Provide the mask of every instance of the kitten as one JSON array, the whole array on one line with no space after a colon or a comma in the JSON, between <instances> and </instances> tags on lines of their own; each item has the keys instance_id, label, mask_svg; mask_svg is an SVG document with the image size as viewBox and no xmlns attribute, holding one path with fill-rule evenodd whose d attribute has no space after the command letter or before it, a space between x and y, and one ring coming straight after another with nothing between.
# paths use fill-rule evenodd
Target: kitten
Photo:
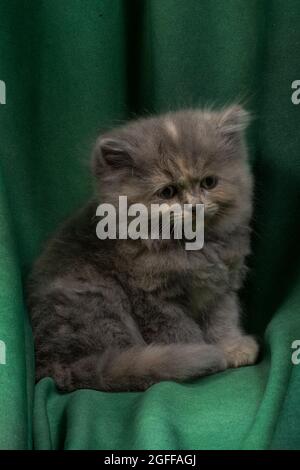
<instances>
[{"instance_id":1,"label":"kitten","mask_svg":"<svg viewBox=\"0 0 300 470\"><path fill-rule=\"evenodd\" d=\"M240 323L240 311L237 293L245 274L244 258L249 252L249 221L251 216L252 180L248 165L244 134L248 121L248 113L237 105L220 111L186 110L138 120L99 137L93 153L92 166L97 188L96 195L81 211L67 222L49 243L34 268L28 287L28 302L35 339L37 380L50 375L60 390L67 391L83 388L118 391L143 390L161 380L182 380L254 363L258 354L258 346L254 338L245 334ZM205 208L205 242L202 251L188 251L175 239L152 242L141 240L99 240L96 235L96 208L100 201L118 205L118 195L127 195L129 204L142 201L148 208L151 203L203 203Z\"/></svg>"}]
</instances>

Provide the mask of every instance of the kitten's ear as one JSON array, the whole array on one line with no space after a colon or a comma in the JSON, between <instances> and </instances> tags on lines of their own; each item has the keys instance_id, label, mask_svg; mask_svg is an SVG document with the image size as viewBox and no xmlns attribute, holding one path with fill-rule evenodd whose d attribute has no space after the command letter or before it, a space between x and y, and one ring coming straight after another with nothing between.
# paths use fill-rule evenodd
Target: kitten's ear
<instances>
[{"instance_id":1,"label":"kitten's ear","mask_svg":"<svg viewBox=\"0 0 300 470\"><path fill-rule=\"evenodd\" d=\"M98 143L101 155L104 160L109 166L117 168L131 166L133 165L133 160L131 156L131 149L129 144L124 140L117 138L104 137L99 139Z\"/></svg>"},{"instance_id":2,"label":"kitten's ear","mask_svg":"<svg viewBox=\"0 0 300 470\"><path fill-rule=\"evenodd\" d=\"M110 137L100 137L96 143L96 147L94 153L94 167L106 165L112 168L121 168L132 167L134 163L131 153L132 150L128 142L120 138Z\"/></svg>"},{"instance_id":3,"label":"kitten's ear","mask_svg":"<svg viewBox=\"0 0 300 470\"><path fill-rule=\"evenodd\" d=\"M220 118L218 126L224 136L233 137L242 133L248 126L251 120L250 115L245 109L238 105L229 107L220 113Z\"/></svg>"}]
</instances>

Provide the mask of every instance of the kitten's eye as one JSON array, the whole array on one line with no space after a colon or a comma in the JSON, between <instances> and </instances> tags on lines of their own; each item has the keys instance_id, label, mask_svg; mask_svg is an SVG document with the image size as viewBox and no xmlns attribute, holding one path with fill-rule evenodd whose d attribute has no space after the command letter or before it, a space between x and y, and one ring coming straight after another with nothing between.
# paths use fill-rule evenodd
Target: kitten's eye
<instances>
[{"instance_id":1,"label":"kitten's eye","mask_svg":"<svg viewBox=\"0 0 300 470\"><path fill-rule=\"evenodd\" d=\"M201 182L201 187L207 190L213 189L216 185L217 185L218 181L217 177L213 176L206 176Z\"/></svg>"},{"instance_id":2,"label":"kitten's eye","mask_svg":"<svg viewBox=\"0 0 300 470\"><path fill-rule=\"evenodd\" d=\"M177 189L175 186L169 185L171 186L167 186L160 191L159 194L159 195L165 199L169 199L173 198L176 194L177 193Z\"/></svg>"}]
</instances>

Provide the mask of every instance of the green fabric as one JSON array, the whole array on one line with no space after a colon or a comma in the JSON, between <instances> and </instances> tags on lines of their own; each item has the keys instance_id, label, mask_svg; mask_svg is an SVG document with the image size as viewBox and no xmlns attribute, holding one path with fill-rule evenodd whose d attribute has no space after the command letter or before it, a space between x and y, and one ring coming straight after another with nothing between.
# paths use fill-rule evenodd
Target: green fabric
<instances>
[{"instance_id":1,"label":"green fabric","mask_svg":"<svg viewBox=\"0 0 300 470\"><path fill-rule=\"evenodd\" d=\"M6 82L6 105L0 105L0 339L6 343L6 364L0 364L0 447L14 449L28 448L45 449L70 448L97 449L162 448L177 449L233 449L300 448L300 367L291 363L291 343L300 337L299 217L300 149L299 129L300 107L291 102L291 83L300 77L300 5L298 0L131 0L0 0L0 79ZM144 393L106 393L83 390L63 395L57 392L51 379L44 379L34 388L32 339L23 299L24 280L43 243L60 221L82 204L92 191L88 174L88 158L91 145L99 129L119 122L133 115L191 105L227 103L242 98L255 117L249 133L251 160L256 177L256 190L253 244L253 255L249 261L252 269L242 296L250 330L261 335L264 346L260 362L255 366L229 371L185 384L167 383L157 384Z\"/></svg>"}]
</instances>

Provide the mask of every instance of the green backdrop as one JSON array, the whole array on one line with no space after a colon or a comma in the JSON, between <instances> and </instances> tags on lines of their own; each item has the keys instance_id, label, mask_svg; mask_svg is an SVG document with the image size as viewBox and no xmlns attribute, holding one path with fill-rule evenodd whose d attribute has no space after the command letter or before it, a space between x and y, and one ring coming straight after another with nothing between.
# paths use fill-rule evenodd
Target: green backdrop
<instances>
[{"instance_id":1,"label":"green backdrop","mask_svg":"<svg viewBox=\"0 0 300 470\"><path fill-rule=\"evenodd\" d=\"M6 104L0 104L0 339L6 345L6 364L0 364L0 448L73 449L138 449L233 449L300 448L300 365L291 364L292 341L300 338L300 292L299 259L300 107L291 103L292 82L300 78L300 4L297 0L0 0L0 79L6 83ZM264 347L260 362L255 366L233 370L185 384L167 383L157 384L144 393L106 393L83 390L64 395L58 393L51 379L45 379L34 388L32 339L23 299L24 280L43 243L60 221L82 204L91 192L88 161L91 145L99 129L114 125L135 115L192 105L211 104L222 105L240 98L255 117L249 132L251 160L256 177L253 254L249 262L252 269L243 296L249 329L262 336Z\"/></svg>"}]
</instances>

